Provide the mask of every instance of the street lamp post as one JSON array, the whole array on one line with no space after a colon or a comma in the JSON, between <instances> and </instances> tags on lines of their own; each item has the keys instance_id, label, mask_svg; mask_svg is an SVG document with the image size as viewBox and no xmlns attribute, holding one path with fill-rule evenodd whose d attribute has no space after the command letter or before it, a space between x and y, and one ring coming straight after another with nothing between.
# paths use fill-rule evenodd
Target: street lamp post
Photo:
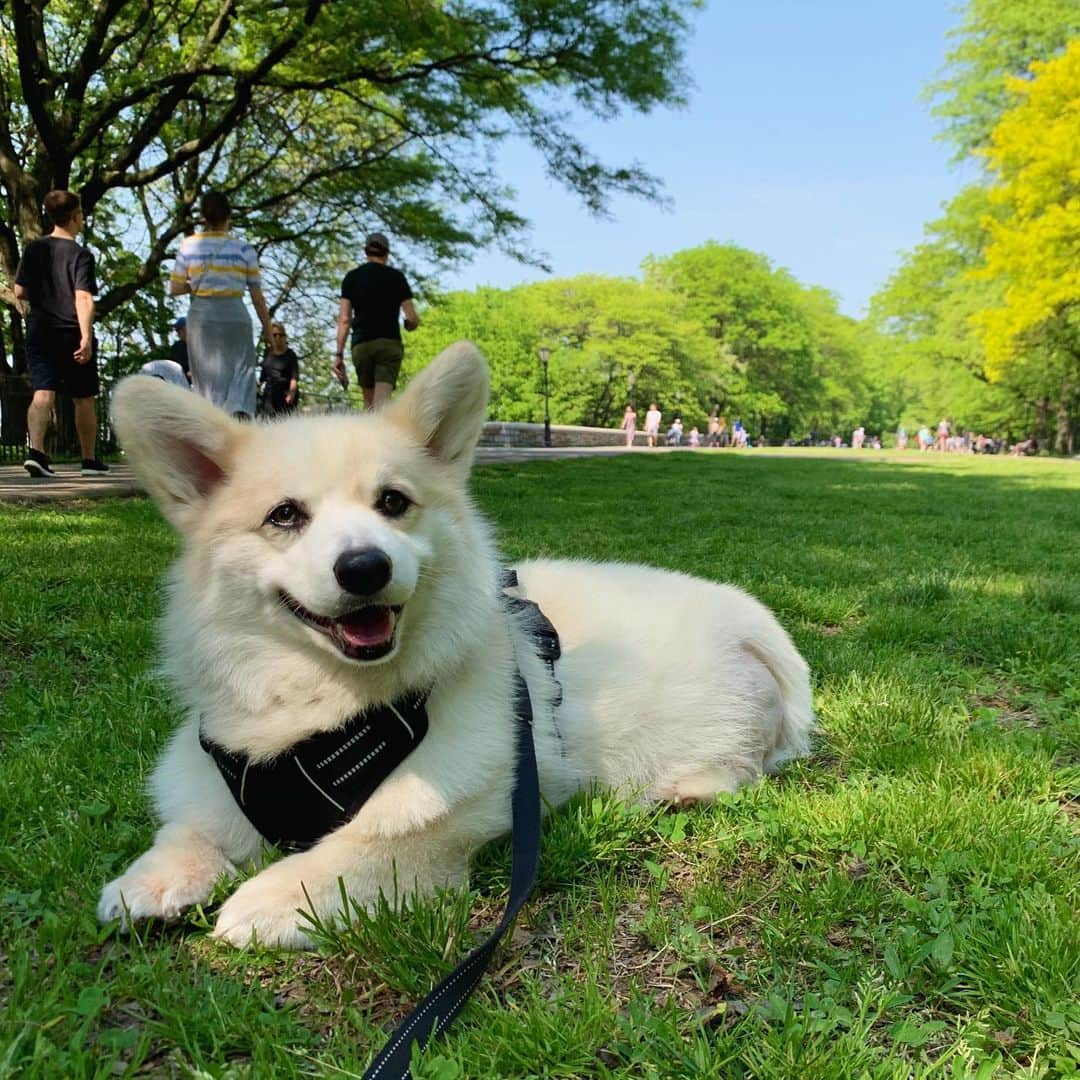
<instances>
[{"instance_id":1,"label":"street lamp post","mask_svg":"<svg viewBox=\"0 0 1080 1080\"><path fill-rule=\"evenodd\" d=\"M636 373L632 371L629 371L627 378L630 402L631 407L635 409L635 389L637 378Z\"/></svg>"},{"instance_id":2,"label":"street lamp post","mask_svg":"<svg viewBox=\"0 0 1080 1080\"><path fill-rule=\"evenodd\" d=\"M539 348L538 353L542 366L543 373L544 413L544 440L543 445L547 448L551 448L551 428L550 423L548 370L550 355L550 349L545 345Z\"/></svg>"}]
</instances>

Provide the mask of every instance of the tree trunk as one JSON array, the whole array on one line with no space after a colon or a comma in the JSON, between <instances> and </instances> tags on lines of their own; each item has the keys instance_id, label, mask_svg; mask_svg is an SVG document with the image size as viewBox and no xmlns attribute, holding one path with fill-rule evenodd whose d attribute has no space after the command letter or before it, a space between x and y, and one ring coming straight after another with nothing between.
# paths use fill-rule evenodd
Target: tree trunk
<instances>
[{"instance_id":1,"label":"tree trunk","mask_svg":"<svg viewBox=\"0 0 1080 1080\"><path fill-rule=\"evenodd\" d=\"M1048 425L1049 403L1048 398L1040 397L1035 404L1034 431L1027 436L1033 435L1037 438L1040 448L1044 447L1048 442Z\"/></svg>"},{"instance_id":2,"label":"tree trunk","mask_svg":"<svg viewBox=\"0 0 1080 1080\"><path fill-rule=\"evenodd\" d=\"M1072 406L1076 395L1075 389L1067 378L1063 380L1056 415L1055 452L1070 456L1074 453L1075 443L1075 426Z\"/></svg>"}]
</instances>

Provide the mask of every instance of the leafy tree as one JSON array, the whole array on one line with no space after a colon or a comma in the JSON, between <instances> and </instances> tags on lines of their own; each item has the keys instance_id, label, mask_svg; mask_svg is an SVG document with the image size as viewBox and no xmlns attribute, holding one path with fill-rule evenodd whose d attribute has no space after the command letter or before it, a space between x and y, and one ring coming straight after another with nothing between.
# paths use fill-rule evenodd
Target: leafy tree
<instances>
[{"instance_id":1,"label":"leafy tree","mask_svg":"<svg viewBox=\"0 0 1080 1080\"><path fill-rule=\"evenodd\" d=\"M974 279L970 272L981 263L992 211L986 188L972 184L949 202L942 217L926 226L926 239L911 252L871 302L870 323L890 340L884 351L886 368L899 387L903 406L900 420L910 428L947 417L966 427L1005 434L1026 424L1031 407L1017 387L992 386L987 376L985 350L971 319L999 297L999 288L993 283Z\"/></svg>"},{"instance_id":2,"label":"leafy tree","mask_svg":"<svg viewBox=\"0 0 1080 1080\"><path fill-rule=\"evenodd\" d=\"M452 293L425 311L422 327L411 339L406 361L406 373L417 371L435 351L457 338L471 338L486 352L492 369L491 415L500 419L539 422L543 417L542 374L537 351L542 343L550 348L551 417L555 423L616 426L630 397L639 404L658 399L668 416L681 411L690 423L702 423L716 392L719 361L715 343L687 316L682 298L633 280L588 275L502 290L487 288L471 293Z\"/></svg>"},{"instance_id":3,"label":"leafy tree","mask_svg":"<svg viewBox=\"0 0 1080 1080\"><path fill-rule=\"evenodd\" d=\"M1057 450L1072 453L1075 441L1076 415L1080 408L1080 161L1080 43L1078 39L1056 60L1032 65L1033 81L1013 81L1018 104L1001 118L993 132L987 156L998 182L989 193L990 202L1001 211L989 224L990 240L985 251L985 268L978 276L1000 284L1000 302L975 316L987 354L987 370L990 378L1031 381L1033 375L1045 388L1055 413Z\"/></svg>"},{"instance_id":4,"label":"leafy tree","mask_svg":"<svg viewBox=\"0 0 1080 1080\"><path fill-rule=\"evenodd\" d=\"M1018 86L1007 77L1027 78L1032 61L1051 59L1080 33L1080 8L1074 0L968 0L962 24L949 35L958 42L948 55L942 78L928 87L928 96L938 99L933 112L946 122L946 133L955 148L958 161L989 144L991 132L1003 112L1013 105Z\"/></svg>"},{"instance_id":5,"label":"leafy tree","mask_svg":"<svg viewBox=\"0 0 1080 1080\"><path fill-rule=\"evenodd\" d=\"M801 286L784 270L774 269L767 256L711 241L662 259L648 258L644 264L647 281L685 297L687 313L713 337L730 363L731 375L724 382L719 403L730 412L740 413L764 435L773 440L788 436L801 408L821 393L820 382L816 371L817 343L812 320L803 302Z\"/></svg>"},{"instance_id":6,"label":"leafy tree","mask_svg":"<svg viewBox=\"0 0 1080 1080\"><path fill-rule=\"evenodd\" d=\"M90 6L67 0L12 0L0 7L0 303L15 311L10 284L22 245L40 231L39 209L45 192L58 186L78 190L89 218L88 239L102 259L102 316L149 294L137 312L151 339L168 324L161 293L161 266L192 222L199 193L211 185L231 195L238 224L261 251L271 278L269 292L275 307L339 276L357 236L379 224L439 266L493 241L522 258L536 258L523 241L524 224L491 162L491 148L507 136L524 137L542 152L550 174L599 212L612 191L654 196L657 184L639 165L605 165L591 154L572 129L575 112L609 117L620 111L680 103L686 80L681 61L688 17L699 0L350 0L339 4L324 0L105 0Z\"/></svg>"}]
</instances>

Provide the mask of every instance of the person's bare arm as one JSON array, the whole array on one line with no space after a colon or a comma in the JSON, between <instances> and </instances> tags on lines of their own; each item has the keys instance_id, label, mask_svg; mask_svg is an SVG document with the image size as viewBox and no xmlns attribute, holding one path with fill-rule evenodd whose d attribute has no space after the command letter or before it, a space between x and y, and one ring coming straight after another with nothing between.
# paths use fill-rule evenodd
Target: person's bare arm
<instances>
[{"instance_id":1,"label":"person's bare arm","mask_svg":"<svg viewBox=\"0 0 1080 1080\"><path fill-rule=\"evenodd\" d=\"M286 403L291 405L295 400L298 388L298 380L292 379L289 384L288 390L285 399Z\"/></svg>"},{"instance_id":2,"label":"person's bare arm","mask_svg":"<svg viewBox=\"0 0 1080 1080\"><path fill-rule=\"evenodd\" d=\"M14 283L14 295L17 300L25 301L29 301L30 297L29 293L25 287L18 283Z\"/></svg>"},{"instance_id":3,"label":"person's bare arm","mask_svg":"<svg viewBox=\"0 0 1080 1080\"><path fill-rule=\"evenodd\" d=\"M262 334L265 345L269 348L272 344L271 327L271 319L268 307L262 289L253 285L249 290L252 302L256 310L262 329Z\"/></svg>"},{"instance_id":4,"label":"person's bare arm","mask_svg":"<svg viewBox=\"0 0 1080 1080\"><path fill-rule=\"evenodd\" d=\"M352 305L349 299L343 297L340 299L337 326L335 360L332 366L332 372L344 389L348 387L348 376L344 361L344 349L352 320Z\"/></svg>"},{"instance_id":5,"label":"person's bare arm","mask_svg":"<svg viewBox=\"0 0 1080 1080\"><path fill-rule=\"evenodd\" d=\"M169 285L169 296L176 296L185 295L190 293L190 288L189 283L185 280L179 280L175 278L170 278Z\"/></svg>"},{"instance_id":6,"label":"person's bare arm","mask_svg":"<svg viewBox=\"0 0 1080 1080\"><path fill-rule=\"evenodd\" d=\"M404 326L405 330L411 332L418 328L420 321L415 309L412 299L407 299L401 303L401 309L404 315Z\"/></svg>"},{"instance_id":7,"label":"person's bare arm","mask_svg":"<svg viewBox=\"0 0 1080 1080\"><path fill-rule=\"evenodd\" d=\"M80 330L80 343L74 354L75 361L80 364L85 364L90 362L92 358L92 331L95 306L92 294L83 290L76 289L74 295L76 312Z\"/></svg>"}]
</instances>

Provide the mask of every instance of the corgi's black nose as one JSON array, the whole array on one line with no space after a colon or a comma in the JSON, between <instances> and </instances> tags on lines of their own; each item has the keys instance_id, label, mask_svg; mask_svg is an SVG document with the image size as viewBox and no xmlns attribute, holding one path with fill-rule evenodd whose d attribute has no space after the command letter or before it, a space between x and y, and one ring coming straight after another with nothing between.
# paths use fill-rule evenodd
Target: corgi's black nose
<instances>
[{"instance_id":1,"label":"corgi's black nose","mask_svg":"<svg viewBox=\"0 0 1080 1080\"><path fill-rule=\"evenodd\" d=\"M347 550L340 555L334 565L334 575L341 587L350 593L359 596L370 596L377 592L390 581L392 574L392 563L386 553L376 547Z\"/></svg>"}]
</instances>

